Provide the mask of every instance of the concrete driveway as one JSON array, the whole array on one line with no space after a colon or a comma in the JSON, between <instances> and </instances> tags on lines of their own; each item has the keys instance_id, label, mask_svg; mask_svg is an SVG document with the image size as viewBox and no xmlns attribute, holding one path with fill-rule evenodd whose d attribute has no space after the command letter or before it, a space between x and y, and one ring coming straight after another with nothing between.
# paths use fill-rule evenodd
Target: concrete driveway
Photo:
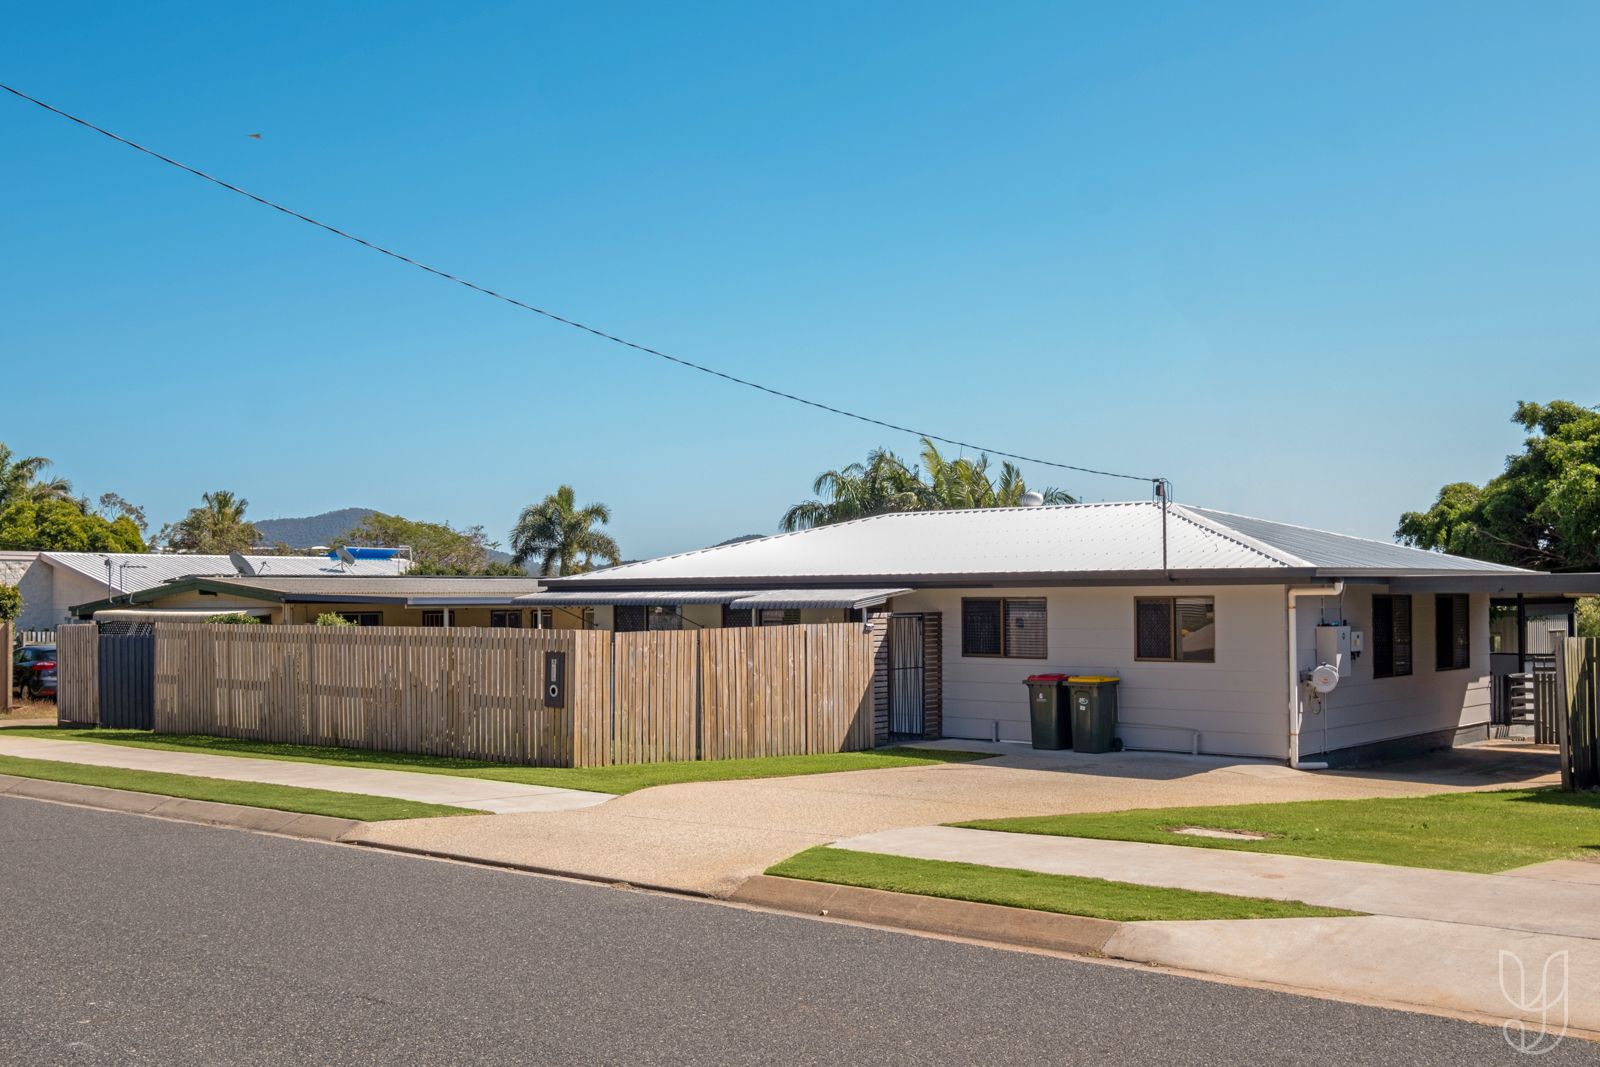
<instances>
[{"instance_id":1,"label":"concrete driveway","mask_svg":"<svg viewBox=\"0 0 1600 1067\"><path fill-rule=\"evenodd\" d=\"M781 778L664 786L640 791L579 811L420 820L371 825L360 832L363 841L644 885L723 896L747 878L807 847L883 830L975 819L1151 807L1393 796L1554 783L1557 764L1550 748L1492 743L1368 771L1303 773L1276 762L1148 753L1095 756L971 742L937 742L936 747L995 751L996 758L977 762Z\"/></svg>"}]
</instances>

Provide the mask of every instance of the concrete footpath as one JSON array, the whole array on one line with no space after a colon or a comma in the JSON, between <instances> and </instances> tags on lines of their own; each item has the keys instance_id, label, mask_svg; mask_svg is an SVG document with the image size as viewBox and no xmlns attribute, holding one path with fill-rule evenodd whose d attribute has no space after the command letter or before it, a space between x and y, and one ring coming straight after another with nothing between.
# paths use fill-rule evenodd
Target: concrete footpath
<instances>
[{"instance_id":1,"label":"concrete footpath","mask_svg":"<svg viewBox=\"0 0 1600 1067\"><path fill-rule=\"evenodd\" d=\"M599 805L615 798L609 794L456 776L183 752L87 742L0 735L0 755L60 762L327 790L454 806L498 814L567 811Z\"/></svg>"},{"instance_id":2,"label":"concrete footpath","mask_svg":"<svg viewBox=\"0 0 1600 1067\"><path fill-rule=\"evenodd\" d=\"M1028 835L945 827L921 827L865 835L837 842L834 848L1098 878L1148 885L1297 901L1369 913L1363 917L1122 923L1099 949L1112 957L1352 997L1550 1023L1559 1015L1573 1028L1600 1030L1600 864L1565 860L1489 875L1182 846ZM1548 995L1561 998L1553 1016L1538 1002L1548 980Z\"/></svg>"}]
</instances>

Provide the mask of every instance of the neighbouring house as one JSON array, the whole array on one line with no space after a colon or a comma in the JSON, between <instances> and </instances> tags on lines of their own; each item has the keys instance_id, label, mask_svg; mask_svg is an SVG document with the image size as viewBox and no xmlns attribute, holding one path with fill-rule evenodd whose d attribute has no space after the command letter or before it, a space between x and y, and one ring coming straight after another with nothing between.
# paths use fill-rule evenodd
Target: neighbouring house
<instances>
[{"instance_id":1,"label":"neighbouring house","mask_svg":"<svg viewBox=\"0 0 1600 1067\"><path fill-rule=\"evenodd\" d=\"M18 625L19 629L47 630L72 619L72 606L91 601L127 596L196 576L239 576L242 568L260 575L282 576L303 575L391 578L405 572L410 563L400 559L358 559L349 564L327 557L259 555L241 556L237 564L231 556L170 553L104 553L37 551L0 551L0 584L18 587L25 604Z\"/></svg>"},{"instance_id":2,"label":"neighbouring house","mask_svg":"<svg viewBox=\"0 0 1600 1067\"><path fill-rule=\"evenodd\" d=\"M336 614L362 626L396 626L579 629L593 626L592 617L582 610L558 607L528 608L516 600L545 588L538 578L320 575L269 575L252 577L190 577L113 598L102 598L72 607L75 618L100 622L201 621L216 614L251 614L267 624L307 624L323 614Z\"/></svg>"},{"instance_id":3,"label":"neighbouring house","mask_svg":"<svg viewBox=\"0 0 1600 1067\"><path fill-rule=\"evenodd\" d=\"M1546 574L1197 507L1134 502L889 514L553 579L513 603L529 607L591 609L596 625L618 631L839 621L887 616L887 670L892 730L902 735L1026 741L1030 731L1023 679L1047 671L1118 676L1121 739L1130 748L1345 763L1485 738L1491 716L1491 599L1554 601L1600 591L1600 574ZM1311 670L1327 662L1337 670L1337 687L1323 694L1309 685Z\"/></svg>"}]
</instances>

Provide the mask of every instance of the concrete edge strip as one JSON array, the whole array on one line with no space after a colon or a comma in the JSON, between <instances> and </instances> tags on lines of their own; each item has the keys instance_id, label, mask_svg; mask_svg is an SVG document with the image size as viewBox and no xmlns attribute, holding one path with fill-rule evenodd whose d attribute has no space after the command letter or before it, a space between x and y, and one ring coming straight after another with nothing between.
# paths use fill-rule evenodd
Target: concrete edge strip
<instances>
[{"instance_id":1,"label":"concrete edge strip","mask_svg":"<svg viewBox=\"0 0 1600 1067\"><path fill-rule=\"evenodd\" d=\"M1103 956L1106 943L1123 925L1116 921L942 898L762 875L745 880L727 899L733 902L802 914L1081 955Z\"/></svg>"},{"instance_id":2,"label":"concrete edge strip","mask_svg":"<svg viewBox=\"0 0 1600 1067\"><path fill-rule=\"evenodd\" d=\"M327 816L183 798L104 787L0 774L0 795L21 797L208 825L229 827L328 842L338 842L367 824L357 821Z\"/></svg>"},{"instance_id":3,"label":"concrete edge strip","mask_svg":"<svg viewBox=\"0 0 1600 1067\"><path fill-rule=\"evenodd\" d=\"M606 877L555 867L521 863L514 861L434 849L364 839L353 835L340 843L375 850L468 864L476 866L558 878L617 888L635 889L675 896L707 900L723 899L715 894L683 887Z\"/></svg>"}]
</instances>

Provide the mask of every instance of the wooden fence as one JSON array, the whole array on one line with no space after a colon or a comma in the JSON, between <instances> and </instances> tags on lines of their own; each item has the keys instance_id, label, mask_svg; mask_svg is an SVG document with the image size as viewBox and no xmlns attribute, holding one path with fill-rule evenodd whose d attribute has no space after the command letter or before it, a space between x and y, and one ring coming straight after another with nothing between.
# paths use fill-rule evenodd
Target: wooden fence
<instances>
[{"instance_id":1,"label":"wooden fence","mask_svg":"<svg viewBox=\"0 0 1600 1067\"><path fill-rule=\"evenodd\" d=\"M1561 749L1562 786L1567 789L1588 789L1600 786L1600 638L1566 638L1557 656L1557 670L1560 681L1558 693L1560 707L1556 722Z\"/></svg>"},{"instance_id":2,"label":"wooden fence","mask_svg":"<svg viewBox=\"0 0 1600 1067\"><path fill-rule=\"evenodd\" d=\"M95 623L63 624L56 629L57 659L57 716L62 723L98 724L99 658L98 627Z\"/></svg>"},{"instance_id":3,"label":"wooden fence","mask_svg":"<svg viewBox=\"0 0 1600 1067\"><path fill-rule=\"evenodd\" d=\"M577 766L830 752L872 748L874 652L879 641L862 624L829 624L737 629L620 633L602 631L283 626L252 627L162 623L156 627L155 730L452 756L549 766ZM567 653L565 708L545 708L542 672L545 652Z\"/></svg>"}]
</instances>

